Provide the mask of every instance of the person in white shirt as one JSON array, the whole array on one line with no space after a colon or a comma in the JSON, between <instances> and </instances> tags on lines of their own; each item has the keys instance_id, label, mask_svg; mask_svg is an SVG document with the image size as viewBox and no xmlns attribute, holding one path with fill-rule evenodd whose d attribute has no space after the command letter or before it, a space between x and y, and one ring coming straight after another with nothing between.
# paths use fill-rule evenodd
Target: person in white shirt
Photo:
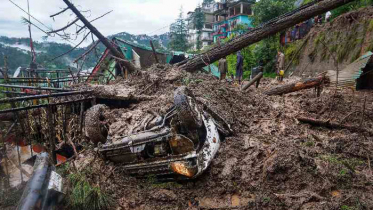
<instances>
[{"instance_id":1,"label":"person in white shirt","mask_svg":"<svg viewBox=\"0 0 373 210\"><path fill-rule=\"evenodd\" d=\"M331 18L332 14L330 11L328 11L325 16L326 23L327 22L329 22Z\"/></svg>"}]
</instances>

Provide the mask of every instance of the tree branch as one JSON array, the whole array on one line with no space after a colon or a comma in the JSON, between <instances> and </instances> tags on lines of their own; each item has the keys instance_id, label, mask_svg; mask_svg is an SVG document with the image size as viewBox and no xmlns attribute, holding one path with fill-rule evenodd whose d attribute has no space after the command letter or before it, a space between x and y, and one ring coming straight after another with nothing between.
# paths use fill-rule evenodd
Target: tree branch
<instances>
[{"instance_id":1,"label":"tree branch","mask_svg":"<svg viewBox=\"0 0 373 210\"><path fill-rule=\"evenodd\" d=\"M71 52L74 50L83 43L88 36L91 32L89 32L83 39L81 42L68 51L50 60L51 61L53 61Z\"/></svg>"},{"instance_id":2,"label":"tree branch","mask_svg":"<svg viewBox=\"0 0 373 210\"><path fill-rule=\"evenodd\" d=\"M91 23L107 15L108 14L109 14L114 11L112 10L108 12L99 17L96 18L90 21L90 23ZM87 27L85 26L81 27L76 33L78 34L85 28Z\"/></svg>"},{"instance_id":3,"label":"tree branch","mask_svg":"<svg viewBox=\"0 0 373 210\"><path fill-rule=\"evenodd\" d=\"M59 12L50 16L52 18L63 13L69 9L68 7Z\"/></svg>"},{"instance_id":4,"label":"tree branch","mask_svg":"<svg viewBox=\"0 0 373 210\"><path fill-rule=\"evenodd\" d=\"M56 33L62 31L63 31L68 28L74 24L78 21L79 21L79 18L76 18L74 21L64 27L60 29L48 32L49 34L52 33Z\"/></svg>"},{"instance_id":5,"label":"tree branch","mask_svg":"<svg viewBox=\"0 0 373 210\"><path fill-rule=\"evenodd\" d=\"M101 42L99 41L100 40L96 41L90 49L77 58L75 59L73 63L76 63L77 62L88 54L97 47L97 45Z\"/></svg>"}]
</instances>

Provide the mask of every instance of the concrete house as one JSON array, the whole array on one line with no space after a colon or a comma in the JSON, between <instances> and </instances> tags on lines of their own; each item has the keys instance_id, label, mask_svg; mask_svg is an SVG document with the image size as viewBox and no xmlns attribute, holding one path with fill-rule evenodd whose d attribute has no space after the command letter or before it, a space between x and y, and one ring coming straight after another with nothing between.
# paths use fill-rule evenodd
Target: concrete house
<instances>
[{"instance_id":1,"label":"concrete house","mask_svg":"<svg viewBox=\"0 0 373 210\"><path fill-rule=\"evenodd\" d=\"M201 39L201 47L202 49L212 44L213 42L213 35L212 37L213 29L214 16L213 13L213 4L209 5L204 5L202 8L202 12L204 13L205 19L204 26L202 30ZM194 15L196 12L198 8L197 8L192 12L188 12L187 16L188 28L188 42L193 46L191 47L193 50L197 50L197 46L198 34L193 19L194 19Z\"/></svg>"},{"instance_id":2,"label":"concrete house","mask_svg":"<svg viewBox=\"0 0 373 210\"><path fill-rule=\"evenodd\" d=\"M224 39L228 37L232 34L241 32L235 29L237 25L243 25L247 27L246 29L253 28L253 17L254 13L252 7L253 4L255 4L255 0L220 0L220 2L215 3L213 7L213 12L214 18L213 29L214 31L213 36L213 40L215 43L219 39Z\"/></svg>"}]
</instances>

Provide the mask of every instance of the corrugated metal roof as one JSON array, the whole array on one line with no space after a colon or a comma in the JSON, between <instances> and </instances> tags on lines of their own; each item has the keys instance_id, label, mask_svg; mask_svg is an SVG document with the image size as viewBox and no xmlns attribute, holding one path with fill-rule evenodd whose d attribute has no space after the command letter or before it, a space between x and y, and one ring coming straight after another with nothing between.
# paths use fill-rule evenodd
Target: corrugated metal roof
<instances>
[{"instance_id":1,"label":"corrugated metal roof","mask_svg":"<svg viewBox=\"0 0 373 210\"><path fill-rule=\"evenodd\" d=\"M118 38L114 38L115 41L115 39L123 43L125 43L134 47L135 47L145 50L152 51L152 48L148 46L132 42ZM169 54L171 53L165 50L156 49L156 52L162 54Z\"/></svg>"},{"instance_id":2,"label":"corrugated metal roof","mask_svg":"<svg viewBox=\"0 0 373 210\"><path fill-rule=\"evenodd\" d=\"M373 54L373 53L369 51L365 54L339 72L338 82L343 86L346 86L342 84L348 84L352 86L356 85L356 79L358 79L361 75L362 74L364 69L367 65L371 58ZM336 71L329 71L329 75L331 80L331 82L336 82Z\"/></svg>"}]
</instances>

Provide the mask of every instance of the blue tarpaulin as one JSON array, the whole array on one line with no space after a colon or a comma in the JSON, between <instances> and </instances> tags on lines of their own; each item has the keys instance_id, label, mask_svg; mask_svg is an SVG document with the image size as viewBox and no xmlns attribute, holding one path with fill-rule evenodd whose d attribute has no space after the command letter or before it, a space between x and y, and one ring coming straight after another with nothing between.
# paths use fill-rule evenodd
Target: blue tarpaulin
<instances>
[{"instance_id":1,"label":"blue tarpaulin","mask_svg":"<svg viewBox=\"0 0 373 210\"><path fill-rule=\"evenodd\" d=\"M218 67L213 64L210 65L211 70L211 74L219 78L220 78L220 73ZM209 68L209 66L205 66L207 67L203 67L204 70L208 72L210 71Z\"/></svg>"}]
</instances>

